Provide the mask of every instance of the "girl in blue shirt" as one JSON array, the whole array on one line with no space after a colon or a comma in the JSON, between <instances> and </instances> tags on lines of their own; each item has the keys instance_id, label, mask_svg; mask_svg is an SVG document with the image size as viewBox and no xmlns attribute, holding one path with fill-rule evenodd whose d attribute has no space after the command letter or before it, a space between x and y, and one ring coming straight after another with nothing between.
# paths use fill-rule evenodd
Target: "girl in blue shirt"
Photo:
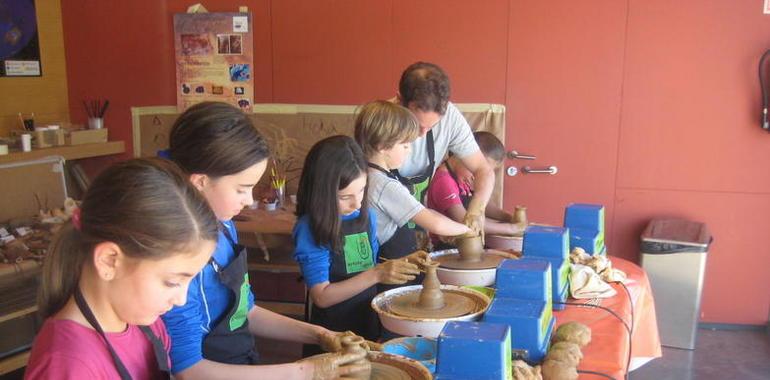
<instances>
[{"instance_id":1,"label":"girl in blue shirt","mask_svg":"<svg viewBox=\"0 0 770 380\"><path fill-rule=\"evenodd\" d=\"M406 260L392 260L377 265L378 243L376 237L376 223L374 214L370 213L366 196L367 164L361 149L353 139L347 136L333 136L320 141L312 147L306 158L298 189L296 214L298 219L293 232L295 247L294 257L300 265L312 301L310 322L336 331L349 330L370 340L377 340L380 330L379 321L369 304L376 294L376 284L402 284L415 278L419 273L419 268ZM305 356L318 352L317 347L305 346Z\"/></svg>"},{"instance_id":2,"label":"girl in blue shirt","mask_svg":"<svg viewBox=\"0 0 770 380\"><path fill-rule=\"evenodd\" d=\"M219 234L216 249L209 262L190 284L186 304L176 307L163 316L172 342L171 352L172 372L177 379L226 379L241 378L320 379L335 378L360 368L349 364L362 356L353 354L337 355L332 361L315 360L299 363L257 366L257 355L254 345L254 336L305 343L319 344L328 350L338 348L342 334L280 315L255 305L249 283L245 249L237 243L237 235L231 219L252 202L252 190L265 171L269 152L265 141L242 111L226 103L204 102L191 107L177 119L170 133L168 157L184 169L193 185L203 194L222 225Z\"/></svg>"}]
</instances>

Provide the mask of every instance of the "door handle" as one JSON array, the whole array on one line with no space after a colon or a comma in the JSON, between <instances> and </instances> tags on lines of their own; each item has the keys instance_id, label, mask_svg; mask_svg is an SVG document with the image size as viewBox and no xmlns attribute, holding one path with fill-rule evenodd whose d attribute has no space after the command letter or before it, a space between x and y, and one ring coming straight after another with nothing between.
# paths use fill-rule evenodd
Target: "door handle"
<instances>
[{"instance_id":1,"label":"door handle","mask_svg":"<svg viewBox=\"0 0 770 380\"><path fill-rule=\"evenodd\" d=\"M558 168L557 167L552 165L546 168L532 168L528 166L523 167L522 170L524 173L531 174L548 174L553 175L557 174L558 170Z\"/></svg>"},{"instance_id":2,"label":"door handle","mask_svg":"<svg viewBox=\"0 0 770 380\"><path fill-rule=\"evenodd\" d=\"M516 151L517 150L512 150L507 153L507 157L510 159L516 159L531 160L535 160L536 158L534 155L522 154Z\"/></svg>"}]
</instances>

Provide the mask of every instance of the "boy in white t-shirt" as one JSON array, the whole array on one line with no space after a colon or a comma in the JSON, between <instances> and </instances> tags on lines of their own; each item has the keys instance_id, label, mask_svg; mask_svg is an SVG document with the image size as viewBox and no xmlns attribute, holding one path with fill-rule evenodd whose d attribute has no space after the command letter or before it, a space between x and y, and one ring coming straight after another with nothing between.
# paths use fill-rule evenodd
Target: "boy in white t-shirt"
<instances>
[{"instance_id":1,"label":"boy in white t-shirt","mask_svg":"<svg viewBox=\"0 0 770 380\"><path fill-rule=\"evenodd\" d=\"M431 233L446 236L462 235L471 232L469 228L423 206L399 180L393 170L400 168L409 153L411 143L419 134L419 127L414 117L406 108L387 101L374 101L363 106L356 117L354 134L369 162L368 193L369 204L376 214L377 224L377 235L380 245L379 256L388 259L397 259L408 255L416 250L414 230L406 225L412 221Z\"/></svg>"}]
</instances>

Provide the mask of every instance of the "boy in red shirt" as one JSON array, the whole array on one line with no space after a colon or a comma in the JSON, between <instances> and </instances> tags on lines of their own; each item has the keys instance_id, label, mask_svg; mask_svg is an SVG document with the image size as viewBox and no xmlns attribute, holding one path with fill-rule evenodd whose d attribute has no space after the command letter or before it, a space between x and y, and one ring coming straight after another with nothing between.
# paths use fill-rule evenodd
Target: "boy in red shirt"
<instances>
[{"instance_id":1,"label":"boy in red shirt","mask_svg":"<svg viewBox=\"0 0 770 380\"><path fill-rule=\"evenodd\" d=\"M448 158L442 163L436 171L428 189L427 198L427 207L437 211L456 221L462 222L465 216L468 203L473 194L473 176L460 160L450 154ZM512 236L522 234L526 225L515 223L513 215L490 203L486 206L485 213L484 234ZM498 138L489 132L475 132L474 137L491 168L497 168L502 164L505 153L505 148Z\"/></svg>"}]
</instances>

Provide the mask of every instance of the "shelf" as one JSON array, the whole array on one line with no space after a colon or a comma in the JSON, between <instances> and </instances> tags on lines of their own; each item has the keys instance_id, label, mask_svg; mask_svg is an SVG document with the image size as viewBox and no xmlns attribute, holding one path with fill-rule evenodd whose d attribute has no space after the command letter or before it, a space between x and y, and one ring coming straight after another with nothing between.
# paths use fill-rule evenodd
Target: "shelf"
<instances>
[{"instance_id":1,"label":"shelf","mask_svg":"<svg viewBox=\"0 0 770 380\"><path fill-rule=\"evenodd\" d=\"M0 376L4 375L17 370L26 366L30 355L30 351L25 351L0 360Z\"/></svg>"},{"instance_id":2,"label":"shelf","mask_svg":"<svg viewBox=\"0 0 770 380\"><path fill-rule=\"evenodd\" d=\"M11 152L7 155L0 155L0 164L30 160L51 156L62 156L67 160L75 160L85 158L120 154L125 152L125 143L122 141L110 141L105 143L96 143L68 146L59 146L55 147L34 149L29 152L19 152L17 151Z\"/></svg>"}]
</instances>

